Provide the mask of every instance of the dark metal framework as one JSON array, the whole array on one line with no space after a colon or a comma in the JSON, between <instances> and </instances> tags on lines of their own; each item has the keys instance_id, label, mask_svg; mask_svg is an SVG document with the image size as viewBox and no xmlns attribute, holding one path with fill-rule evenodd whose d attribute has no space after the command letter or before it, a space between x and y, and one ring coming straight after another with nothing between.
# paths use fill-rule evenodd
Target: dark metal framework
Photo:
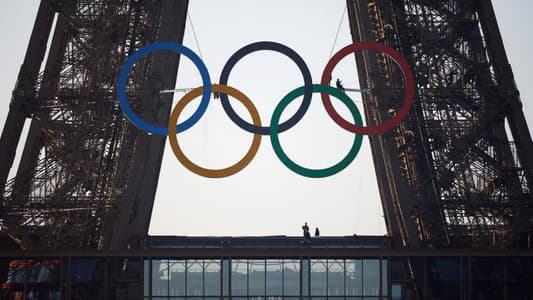
<instances>
[{"instance_id":1,"label":"dark metal framework","mask_svg":"<svg viewBox=\"0 0 533 300\"><path fill-rule=\"evenodd\" d=\"M132 126L125 118L118 105L116 94L116 77L125 57L143 45L158 40L172 40L181 42L184 30L188 0L123 0L119 1L97 0L42 0L24 61L13 94L8 117L0 141L0 226L23 248L74 248L115 249L127 247L129 242L137 236L144 236L148 229L165 141L164 137L150 136ZM164 124L170 112L171 96L158 96L161 88L174 88L179 55L165 52L150 55L138 62L130 74L128 92L130 101L139 114L155 123ZM16 148L26 121L31 122L16 177L6 180L14 161ZM44 58L49 38L48 56Z\"/></svg>"},{"instance_id":2,"label":"dark metal framework","mask_svg":"<svg viewBox=\"0 0 533 300\"><path fill-rule=\"evenodd\" d=\"M155 257L192 258L297 258L386 257L390 260L391 280L402 286L402 299L481 299L524 299L533 295L528 283L531 279L531 239L533 232L533 146L490 0L347 0L352 35L355 41L376 40L399 50L410 62L416 76L417 96L408 118L392 131L370 138L387 226L395 249L389 249L389 238L369 238L366 243L381 247L363 248L351 247L353 241L317 240L301 247L299 239L251 239L219 238L202 240L202 246L195 245L199 240L184 238L176 245L163 238L151 240L152 246L160 249L125 250L147 233L166 139L141 133L125 119L118 106L115 83L118 71L126 56L145 44L158 40L182 41L188 0L42 0L0 141L0 234L6 232L22 249L57 248L113 249L121 252L94 251L68 252L0 252L0 272L13 259L60 258L62 266L69 266L60 274L69 274L73 258L100 257L103 262L93 276L104 288L97 292L99 299L111 295L107 288L123 293L131 288L140 292L143 263ZM160 90L174 88L179 59L178 54L165 52L147 56L135 65L128 81L128 95L133 108L145 119L154 123L167 124L172 96L159 94ZM382 123L394 115L401 104L404 79L396 64L382 54L362 52L355 55L361 86L370 88L373 93L362 95L368 125ZM7 180L26 121L30 123L16 177ZM73 279L57 281L62 295L73 296L74 291L95 289L98 285L77 288ZM128 298L127 294L115 294L114 299ZM495 252L479 249L488 247L500 249ZM455 275L447 279L451 267ZM493 277L477 280L488 274Z\"/></svg>"},{"instance_id":3,"label":"dark metal framework","mask_svg":"<svg viewBox=\"0 0 533 300\"><path fill-rule=\"evenodd\" d=\"M157 40L182 40L187 6L187 0L104 1L42 0L0 142L0 183L3 188L0 205L0 226L24 248L123 248L137 236L144 236L148 228L164 145L164 138L145 135L128 123L117 106L115 86L116 75L125 57L146 43ZM354 40L377 40L398 49L411 63L416 75L417 96L409 117L393 131L370 138L389 233L405 247L529 247L533 225L533 160L527 153L533 153L533 145L526 123L490 1L378 0L347 0ZM130 75L129 94L133 106L146 119L164 125L170 109L170 96L160 96L157 91L173 87L178 63L178 55L166 53L149 56L138 63ZM372 89L372 94L363 95L368 124L381 123L395 113L401 102L403 78L396 65L382 54L360 53L356 55L361 84ZM31 122L16 177L7 180L25 121Z\"/></svg>"},{"instance_id":4,"label":"dark metal framework","mask_svg":"<svg viewBox=\"0 0 533 300\"><path fill-rule=\"evenodd\" d=\"M461 300L490 299L531 299L533 292L530 282L533 278L533 258L530 251L518 250L507 251L480 249L430 249L336 248L292 247L287 249L271 248L204 248L185 247L187 248L141 249L129 251L62 250L56 251L0 252L0 265L11 263L11 274L0 273L0 282L5 283L0 291L0 295L8 297L14 295L56 295L56 299L71 299L77 297L88 299L140 299L157 299L169 297L150 297L154 279L161 275L153 268L163 261L204 260L218 260L222 266L231 266L231 260L256 259L274 260L287 259L306 261L317 259L382 259L387 261L387 284L388 296L380 299L415 299L412 291L403 287L412 280L404 269L404 260L414 261L426 271L419 278L426 299L456 299ZM39 270L45 270L58 276L37 276ZM225 279L221 273L221 281L231 281L229 273ZM329 296L328 299L344 299L344 297ZM239 296L232 299L256 299ZM183 296L172 299L187 299ZM219 296L204 299L219 299ZM100 293L96 293L96 288L100 289ZM367 297L372 300L379 297Z\"/></svg>"},{"instance_id":5,"label":"dark metal framework","mask_svg":"<svg viewBox=\"0 0 533 300\"><path fill-rule=\"evenodd\" d=\"M413 248L424 247L470 247L529 248L533 227L533 165L531 156L533 145L521 106L521 102L505 52L491 2L487 0L464 1L458 0L347 0L353 41L372 40L382 42L398 50L407 58L415 73L418 94L408 118L391 132L370 138L388 231L399 241L396 246ZM368 52L356 54L358 70L361 86L372 88L373 94L363 96L368 124L381 123L395 113L402 101L404 79L396 64L385 55Z\"/></svg>"}]
</instances>

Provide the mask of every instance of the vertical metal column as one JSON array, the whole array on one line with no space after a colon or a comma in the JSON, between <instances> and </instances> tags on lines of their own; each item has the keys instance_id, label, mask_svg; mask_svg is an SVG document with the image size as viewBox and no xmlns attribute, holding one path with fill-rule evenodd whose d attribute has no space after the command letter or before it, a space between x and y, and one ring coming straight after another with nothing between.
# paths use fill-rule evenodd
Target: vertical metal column
<instances>
[{"instance_id":1,"label":"vertical metal column","mask_svg":"<svg viewBox=\"0 0 533 300\"><path fill-rule=\"evenodd\" d=\"M410 63L416 75L417 95L409 116L392 131L370 138L389 233L402 241L402 247L525 247L533 228L533 197L531 191L533 168L529 154L533 147L498 29L490 1L372 0L347 0L353 41L371 40L381 42L400 51ZM404 80L396 65L384 54L358 53L356 59L361 86L374 89L372 95L363 95L367 124L381 124L401 105ZM508 124L514 139L509 138L504 124Z\"/></svg>"},{"instance_id":2,"label":"vertical metal column","mask_svg":"<svg viewBox=\"0 0 533 300\"><path fill-rule=\"evenodd\" d=\"M119 249L132 246L131 241L147 234L165 141L165 137L150 136L131 125L119 108L116 93L116 79L121 66L127 56L144 45L159 40L170 40L181 42L184 32L188 0L123 0L110 2L101 0L42 0L24 63L21 69L8 116L0 142L0 177L3 191L0 200L0 219L12 237L23 248L108 248ZM129 101L139 115L156 124L165 124L170 112L171 96L158 97L160 88L174 88L179 59L178 55L164 52L147 56L137 63L129 75L128 90ZM16 177L6 181L26 117L32 121ZM57 11L57 21L43 74L39 74L52 24Z\"/></svg>"}]
</instances>

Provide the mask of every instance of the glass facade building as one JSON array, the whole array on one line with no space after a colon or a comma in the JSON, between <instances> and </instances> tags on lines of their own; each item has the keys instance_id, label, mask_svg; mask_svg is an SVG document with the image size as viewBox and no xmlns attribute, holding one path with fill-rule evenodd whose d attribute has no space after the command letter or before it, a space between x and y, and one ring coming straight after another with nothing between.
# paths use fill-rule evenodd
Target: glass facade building
<instances>
[{"instance_id":1,"label":"glass facade building","mask_svg":"<svg viewBox=\"0 0 533 300\"><path fill-rule=\"evenodd\" d=\"M143 248L120 251L72 250L0 252L0 299L40 299L49 300L72 299L115 299L119 300L142 299L192 300L201 299L242 300L246 299L359 300L494 300L533 300L533 252L529 250L451 249L396 249L387 247L389 241L383 237L315 238L304 244L301 238L282 237L240 238L163 238L157 237Z\"/></svg>"},{"instance_id":2,"label":"glass facade building","mask_svg":"<svg viewBox=\"0 0 533 300\"><path fill-rule=\"evenodd\" d=\"M359 259L214 259L194 259L186 260L160 259L144 260L144 299L182 299L191 298L214 299L228 298L237 299L297 299L310 297L316 299L388 299L389 284L388 259L372 258Z\"/></svg>"}]
</instances>

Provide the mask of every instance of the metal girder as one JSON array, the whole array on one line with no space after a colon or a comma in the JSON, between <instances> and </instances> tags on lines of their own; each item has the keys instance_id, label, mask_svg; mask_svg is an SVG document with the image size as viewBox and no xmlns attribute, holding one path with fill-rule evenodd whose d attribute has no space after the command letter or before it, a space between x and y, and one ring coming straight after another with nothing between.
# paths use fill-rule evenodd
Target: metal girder
<instances>
[{"instance_id":1,"label":"metal girder","mask_svg":"<svg viewBox=\"0 0 533 300\"><path fill-rule=\"evenodd\" d=\"M417 88L417 95L409 117L392 131L370 138L389 233L402 241L402 247L478 247L519 248L528 247L528 240L533 231L532 160L530 156L533 147L518 95L490 1L374 0L348 0L353 41L372 40L382 42L400 51L410 63L415 73ZM367 121L371 126L389 118L388 112L397 109L401 102L404 79L397 75L397 66L383 54L358 53L356 59L361 85L384 91L363 96Z\"/></svg>"},{"instance_id":2,"label":"metal girder","mask_svg":"<svg viewBox=\"0 0 533 300\"><path fill-rule=\"evenodd\" d=\"M181 43L185 25L187 0L106 1L102 0L54 1L43 0L36 21L27 55L21 71L7 121L2 135L1 170L3 192L0 207L0 219L9 232L19 240L22 248L61 248L120 249L126 247L129 239L147 234L165 139L149 135L135 128L125 117L119 107L116 92L116 79L121 66L127 56L144 45L157 40L173 40ZM149 55L139 61L130 73L128 87L129 101L139 114L155 123L164 124L169 116L171 97L149 97L145 90L159 88L152 85L162 85L169 89L174 87L179 55L158 53ZM25 119L32 121L30 127L16 177L6 181ZM49 36L52 36L50 51L45 61L44 54ZM57 15L55 26L52 32L53 15ZM43 72L38 74L43 63Z\"/></svg>"}]
</instances>

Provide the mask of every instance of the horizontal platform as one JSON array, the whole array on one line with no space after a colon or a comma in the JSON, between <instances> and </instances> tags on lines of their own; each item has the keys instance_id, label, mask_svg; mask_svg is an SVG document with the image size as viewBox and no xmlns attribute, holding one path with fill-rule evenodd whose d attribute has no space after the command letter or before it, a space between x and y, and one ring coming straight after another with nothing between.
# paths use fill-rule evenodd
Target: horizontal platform
<instances>
[{"instance_id":1,"label":"horizontal platform","mask_svg":"<svg viewBox=\"0 0 533 300\"><path fill-rule=\"evenodd\" d=\"M533 250L502 250L480 249L412 249L346 248L279 248L257 247L259 248L238 249L188 248L169 248L122 250L118 251L108 250L88 250L70 249L24 251L18 250L0 251L0 259L7 259L55 258L59 257L68 258L128 258L135 259L158 258L189 259L223 259L227 258L236 259L316 259L322 258L326 259L349 258L378 258L397 257L401 258L416 257L524 257L533 258Z\"/></svg>"},{"instance_id":2,"label":"horizontal platform","mask_svg":"<svg viewBox=\"0 0 533 300\"><path fill-rule=\"evenodd\" d=\"M259 247L278 248L311 247L309 248L391 248L391 238L386 236L331 236L313 237L306 239L302 237L288 236L254 236L232 237L222 237L210 236L206 237L190 236L150 236L144 239L143 248L255 248Z\"/></svg>"}]
</instances>

